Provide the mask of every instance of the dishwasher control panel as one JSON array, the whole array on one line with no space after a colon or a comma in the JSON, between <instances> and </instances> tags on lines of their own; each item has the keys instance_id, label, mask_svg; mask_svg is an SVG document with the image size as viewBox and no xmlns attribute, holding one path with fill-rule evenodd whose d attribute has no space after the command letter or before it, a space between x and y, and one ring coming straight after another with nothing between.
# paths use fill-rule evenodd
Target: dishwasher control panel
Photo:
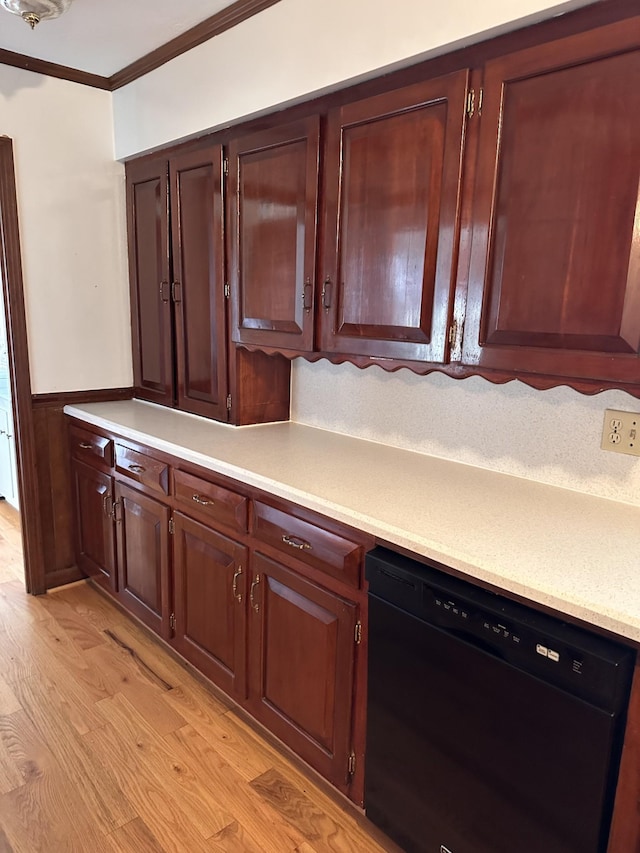
<instances>
[{"instance_id":1,"label":"dishwasher control panel","mask_svg":"<svg viewBox=\"0 0 640 853\"><path fill-rule=\"evenodd\" d=\"M382 548L376 548L367 557L367 576L370 594L377 596L488 654L501 659L561 689L567 690L605 710L617 704L620 696L628 693L635 652L622 645L452 576L435 565L423 564Z\"/></svg>"}]
</instances>

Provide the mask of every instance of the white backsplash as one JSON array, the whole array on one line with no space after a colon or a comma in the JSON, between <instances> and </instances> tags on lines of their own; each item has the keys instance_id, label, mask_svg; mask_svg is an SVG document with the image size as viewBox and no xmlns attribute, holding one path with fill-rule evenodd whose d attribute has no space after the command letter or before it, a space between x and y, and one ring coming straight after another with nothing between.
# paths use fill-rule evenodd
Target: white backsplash
<instances>
[{"instance_id":1,"label":"white backsplash","mask_svg":"<svg viewBox=\"0 0 640 853\"><path fill-rule=\"evenodd\" d=\"M620 391L608 391L590 397L564 387L539 392L515 380L499 386L477 377L457 381L437 373L420 377L405 369L389 374L375 365L362 371L348 364L334 365L324 360L311 364L299 358L293 362L291 419L297 422L419 452L620 501L640 505L640 459L602 451L599 443L606 408L640 412L640 399ZM461 510L465 499L461 494Z\"/></svg>"}]
</instances>

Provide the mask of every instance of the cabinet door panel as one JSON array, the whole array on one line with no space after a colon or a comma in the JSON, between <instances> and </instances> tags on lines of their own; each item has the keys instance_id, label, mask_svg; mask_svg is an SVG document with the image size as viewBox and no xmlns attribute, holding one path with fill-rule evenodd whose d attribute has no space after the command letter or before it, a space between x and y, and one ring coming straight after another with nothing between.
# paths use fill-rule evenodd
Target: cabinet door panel
<instances>
[{"instance_id":1,"label":"cabinet door panel","mask_svg":"<svg viewBox=\"0 0 640 853\"><path fill-rule=\"evenodd\" d=\"M166 159L159 159L138 164L132 163L127 166L127 198L134 374L136 396L166 405L173 404L173 356L168 233L168 168Z\"/></svg>"},{"instance_id":2,"label":"cabinet door panel","mask_svg":"<svg viewBox=\"0 0 640 853\"><path fill-rule=\"evenodd\" d=\"M248 569L246 548L206 526L175 512L174 563L174 583L176 624L174 643L177 649L203 673L227 692L241 699L246 693L245 641L246 629L246 580Z\"/></svg>"},{"instance_id":3,"label":"cabinet door panel","mask_svg":"<svg viewBox=\"0 0 640 853\"><path fill-rule=\"evenodd\" d=\"M322 334L322 349L365 355L444 362L454 282L467 71L462 72L342 107L329 113L326 162Z\"/></svg>"},{"instance_id":4,"label":"cabinet door panel","mask_svg":"<svg viewBox=\"0 0 640 853\"><path fill-rule=\"evenodd\" d=\"M640 93L635 83L640 73L640 50L601 58L607 40L594 44L590 35L582 35L555 46L530 50L487 63L478 166L470 280L463 359L483 366L585 378L636 381L640 378L640 196Z\"/></svg>"},{"instance_id":5,"label":"cabinet door panel","mask_svg":"<svg viewBox=\"0 0 640 853\"><path fill-rule=\"evenodd\" d=\"M312 117L301 122L272 129L233 141L230 145L230 207L234 226L231 233L232 263L233 339L238 342L306 350L312 350L319 148L319 117Z\"/></svg>"},{"instance_id":6,"label":"cabinet door panel","mask_svg":"<svg viewBox=\"0 0 640 853\"><path fill-rule=\"evenodd\" d=\"M264 556L257 554L252 557L252 593L250 603L250 703L252 711L272 731L341 789L345 791L348 783L347 766L350 743L353 689L354 635L357 606L319 587Z\"/></svg>"},{"instance_id":7,"label":"cabinet door panel","mask_svg":"<svg viewBox=\"0 0 640 853\"><path fill-rule=\"evenodd\" d=\"M72 472L74 485L76 526L76 554L79 568L111 592L116 591L114 532L114 526L111 511L113 503L112 480L110 476L75 459L72 464Z\"/></svg>"},{"instance_id":8,"label":"cabinet door panel","mask_svg":"<svg viewBox=\"0 0 640 853\"><path fill-rule=\"evenodd\" d=\"M140 493L123 483L116 483L116 528L118 551L119 594L127 608L150 627L167 639L169 635L169 544L168 535L169 509L155 500Z\"/></svg>"},{"instance_id":9,"label":"cabinet door panel","mask_svg":"<svg viewBox=\"0 0 640 853\"><path fill-rule=\"evenodd\" d=\"M226 371L226 331L224 282L222 183L222 147L217 145L210 148L177 156L170 160L172 228L172 253L174 273L173 296L176 313L176 332L178 403L180 409L226 421L227 376Z\"/></svg>"}]
</instances>

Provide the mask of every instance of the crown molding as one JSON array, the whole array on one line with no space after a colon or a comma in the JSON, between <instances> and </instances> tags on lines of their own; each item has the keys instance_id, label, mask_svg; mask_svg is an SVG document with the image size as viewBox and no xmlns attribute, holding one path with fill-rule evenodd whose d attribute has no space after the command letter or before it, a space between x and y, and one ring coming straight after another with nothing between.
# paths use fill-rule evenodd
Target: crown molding
<instances>
[{"instance_id":1,"label":"crown molding","mask_svg":"<svg viewBox=\"0 0 640 853\"><path fill-rule=\"evenodd\" d=\"M104 77L6 50L0 48L0 63L52 77L58 78L104 90L113 91L134 81L182 54L235 26L276 3L281 0L237 0L229 6L109 77Z\"/></svg>"},{"instance_id":2,"label":"crown molding","mask_svg":"<svg viewBox=\"0 0 640 853\"><path fill-rule=\"evenodd\" d=\"M111 91L111 85L110 78L100 76L69 67L3 49L0 49L0 64L6 65L52 77L66 80L104 90Z\"/></svg>"},{"instance_id":3,"label":"crown molding","mask_svg":"<svg viewBox=\"0 0 640 853\"><path fill-rule=\"evenodd\" d=\"M157 49L148 54L110 77L110 86L112 91L130 83L171 60L214 37L234 27L267 8L276 4L280 0L236 0L236 2Z\"/></svg>"}]
</instances>

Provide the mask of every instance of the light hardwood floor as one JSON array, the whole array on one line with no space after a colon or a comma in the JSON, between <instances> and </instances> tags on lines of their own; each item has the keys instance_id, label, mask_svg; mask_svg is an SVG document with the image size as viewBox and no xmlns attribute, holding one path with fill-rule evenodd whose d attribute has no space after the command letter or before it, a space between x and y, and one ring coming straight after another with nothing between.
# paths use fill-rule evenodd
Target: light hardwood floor
<instances>
[{"instance_id":1,"label":"light hardwood floor","mask_svg":"<svg viewBox=\"0 0 640 853\"><path fill-rule=\"evenodd\" d=\"M87 584L76 584L37 598L26 595L23 583L19 517L0 501L0 853L134 853L224 851L231 853L380 853L394 849L373 838L355 816L345 811L284 757L255 734L226 704L215 697L138 627Z\"/></svg>"}]
</instances>

